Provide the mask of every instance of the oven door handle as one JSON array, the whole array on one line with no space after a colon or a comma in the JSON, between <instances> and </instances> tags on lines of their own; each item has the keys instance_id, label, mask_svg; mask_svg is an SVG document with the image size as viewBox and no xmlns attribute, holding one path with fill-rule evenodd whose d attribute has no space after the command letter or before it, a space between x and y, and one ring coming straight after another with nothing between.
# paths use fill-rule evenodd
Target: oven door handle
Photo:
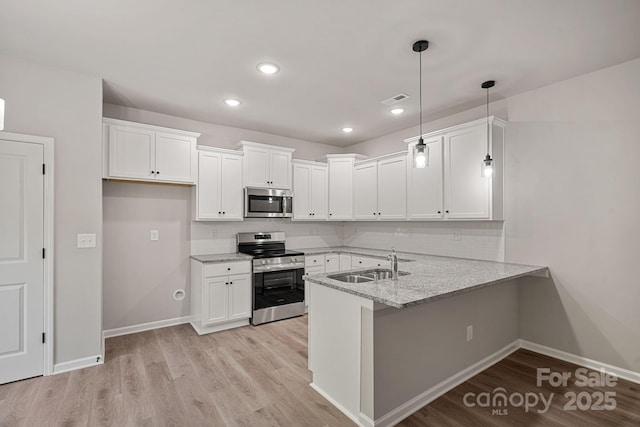
<instances>
[{"instance_id":1,"label":"oven door handle","mask_svg":"<svg viewBox=\"0 0 640 427\"><path fill-rule=\"evenodd\" d=\"M270 266L264 265L254 266L252 270L256 273L271 272L275 271L292 270L304 269L304 263L303 262L299 263L293 263L281 265L276 265Z\"/></svg>"}]
</instances>

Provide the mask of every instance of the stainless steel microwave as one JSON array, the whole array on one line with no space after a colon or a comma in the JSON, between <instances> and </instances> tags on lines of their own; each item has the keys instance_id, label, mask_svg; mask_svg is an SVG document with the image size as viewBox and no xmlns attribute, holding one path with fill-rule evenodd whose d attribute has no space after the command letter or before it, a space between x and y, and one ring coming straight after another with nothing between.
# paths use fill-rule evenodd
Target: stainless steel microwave
<instances>
[{"instance_id":1,"label":"stainless steel microwave","mask_svg":"<svg viewBox=\"0 0 640 427\"><path fill-rule=\"evenodd\" d=\"M287 218L292 217L292 203L293 193L291 190L277 189L272 189L245 187L244 218Z\"/></svg>"}]
</instances>

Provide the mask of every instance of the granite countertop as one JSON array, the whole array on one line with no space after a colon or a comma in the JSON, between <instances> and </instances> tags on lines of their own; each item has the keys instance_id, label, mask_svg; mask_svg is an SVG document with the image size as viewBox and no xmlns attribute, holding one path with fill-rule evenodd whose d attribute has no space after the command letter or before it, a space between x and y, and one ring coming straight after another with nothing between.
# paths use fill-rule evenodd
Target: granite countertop
<instances>
[{"instance_id":1,"label":"granite countertop","mask_svg":"<svg viewBox=\"0 0 640 427\"><path fill-rule=\"evenodd\" d=\"M399 270L411 274L399 277L399 281L383 280L360 283L347 283L327 278L327 274L322 274L305 276L306 281L333 288L397 308L403 308L436 300L525 276L534 275L546 277L549 273L546 267L437 256L398 252L399 262ZM306 255L330 253L341 253L385 258L391 252L361 248L337 247L333 248L303 249ZM373 270L370 268L351 271L360 271Z\"/></svg>"},{"instance_id":2,"label":"granite countertop","mask_svg":"<svg viewBox=\"0 0 640 427\"><path fill-rule=\"evenodd\" d=\"M250 255L245 254L236 252L236 253L215 254L197 255L192 255L190 258L203 263L218 263L229 262L246 261L250 261L254 258Z\"/></svg>"}]
</instances>

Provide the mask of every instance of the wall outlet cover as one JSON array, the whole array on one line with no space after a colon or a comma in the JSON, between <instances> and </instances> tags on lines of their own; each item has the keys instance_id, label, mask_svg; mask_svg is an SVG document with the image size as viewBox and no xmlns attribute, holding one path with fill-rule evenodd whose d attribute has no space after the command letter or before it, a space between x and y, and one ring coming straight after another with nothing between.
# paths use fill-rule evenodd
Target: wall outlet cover
<instances>
[{"instance_id":1,"label":"wall outlet cover","mask_svg":"<svg viewBox=\"0 0 640 427\"><path fill-rule=\"evenodd\" d=\"M96 234L77 234L77 248L95 248L96 246Z\"/></svg>"}]
</instances>

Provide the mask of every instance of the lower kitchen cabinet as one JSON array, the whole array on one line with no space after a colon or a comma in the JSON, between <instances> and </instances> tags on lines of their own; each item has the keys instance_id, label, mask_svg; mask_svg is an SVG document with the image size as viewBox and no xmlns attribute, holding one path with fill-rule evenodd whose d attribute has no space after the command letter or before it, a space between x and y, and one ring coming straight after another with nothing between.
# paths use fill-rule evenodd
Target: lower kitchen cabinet
<instances>
[{"instance_id":1,"label":"lower kitchen cabinet","mask_svg":"<svg viewBox=\"0 0 640 427\"><path fill-rule=\"evenodd\" d=\"M340 253L339 258L340 271L347 271L352 269L352 256L348 254L341 254Z\"/></svg>"},{"instance_id":2,"label":"lower kitchen cabinet","mask_svg":"<svg viewBox=\"0 0 640 427\"><path fill-rule=\"evenodd\" d=\"M191 323L198 334L203 334L232 328L249 324L249 320L251 316L252 289L251 282L251 263L247 261L228 263L205 264L192 259L191 266L191 290L192 296L191 305L193 319Z\"/></svg>"}]
</instances>

